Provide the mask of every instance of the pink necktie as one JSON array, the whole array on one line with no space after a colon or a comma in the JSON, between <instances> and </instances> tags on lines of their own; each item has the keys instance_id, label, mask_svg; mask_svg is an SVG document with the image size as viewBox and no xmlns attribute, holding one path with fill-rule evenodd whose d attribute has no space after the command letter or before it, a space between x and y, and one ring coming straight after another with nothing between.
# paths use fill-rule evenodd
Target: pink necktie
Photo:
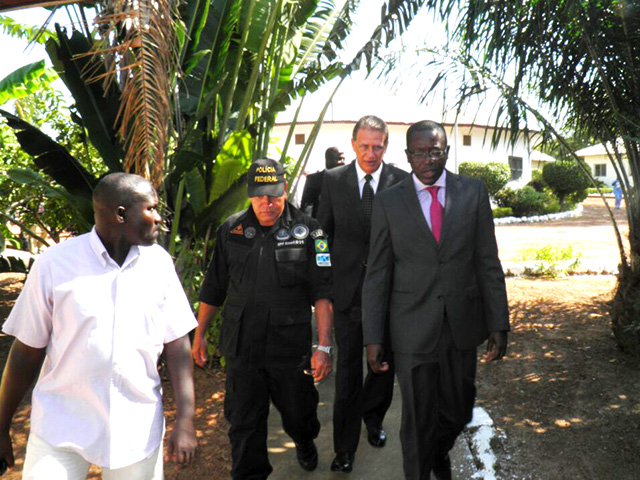
<instances>
[{"instance_id":1,"label":"pink necktie","mask_svg":"<svg viewBox=\"0 0 640 480\"><path fill-rule=\"evenodd\" d=\"M431 195L432 199L430 207L430 211L431 223L432 232L437 242L439 242L441 232L443 216L443 210L442 206L438 200L437 195L438 191L440 187L436 186L431 187L427 187L426 189Z\"/></svg>"}]
</instances>

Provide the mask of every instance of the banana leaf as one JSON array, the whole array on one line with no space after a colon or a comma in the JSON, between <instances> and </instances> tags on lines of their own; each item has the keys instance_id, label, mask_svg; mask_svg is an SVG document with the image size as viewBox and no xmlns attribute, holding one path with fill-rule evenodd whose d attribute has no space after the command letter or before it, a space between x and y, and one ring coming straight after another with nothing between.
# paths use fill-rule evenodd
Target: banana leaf
<instances>
[{"instance_id":1,"label":"banana leaf","mask_svg":"<svg viewBox=\"0 0 640 480\"><path fill-rule=\"evenodd\" d=\"M51 177L71 194L91 202L93 188L97 182L96 178L89 172L62 146L34 126L7 111L0 110L0 114L6 118L8 126L13 129L17 139L24 151L33 157L35 166Z\"/></svg>"}]
</instances>

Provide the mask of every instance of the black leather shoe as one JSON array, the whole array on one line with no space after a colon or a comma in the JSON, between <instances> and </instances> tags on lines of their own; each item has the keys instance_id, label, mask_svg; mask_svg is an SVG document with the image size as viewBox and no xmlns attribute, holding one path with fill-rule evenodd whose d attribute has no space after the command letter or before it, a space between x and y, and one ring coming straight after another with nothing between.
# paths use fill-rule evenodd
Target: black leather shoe
<instances>
[{"instance_id":1,"label":"black leather shoe","mask_svg":"<svg viewBox=\"0 0 640 480\"><path fill-rule=\"evenodd\" d=\"M383 426L376 426L374 427L367 427L368 433L368 442L374 447L381 448L385 446L387 438L386 433L382 427Z\"/></svg>"},{"instance_id":2,"label":"black leather shoe","mask_svg":"<svg viewBox=\"0 0 640 480\"><path fill-rule=\"evenodd\" d=\"M447 456L437 459L432 469L433 474L437 480L452 480L452 476L451 463L449 455L445 455Z\"/></svg>"},{"instance_id":3,"label":"black leather shoe","mask_svg":"<svg viewBox=\"0 0 640 480\"><path fill-rule=\"evenodd\" d=\"M354 457L354 453L343 452L341 453L337 453L331 465L331 471L348 473L352 471L353 467Z\"/></svg>"},{"instance_id":4,"label":"black leather shoe","mask_svg":"<svg viewBox=\"0 0 640 480\"><path fill-rule=\"evenodd\" d=\"M295 443L297 459L300 465L303 469L307 471L311 471L315 470L318 464L318 453L314 442L313 440L306 443Z\"/></svg>"}]
</instances>

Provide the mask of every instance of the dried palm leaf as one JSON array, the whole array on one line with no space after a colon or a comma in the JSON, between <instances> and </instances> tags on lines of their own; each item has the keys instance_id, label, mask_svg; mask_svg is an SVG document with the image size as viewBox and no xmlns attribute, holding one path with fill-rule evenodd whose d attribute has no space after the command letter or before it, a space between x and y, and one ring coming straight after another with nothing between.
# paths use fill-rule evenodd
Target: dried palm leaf
<instances>
[{"instance_id":1,"label":"dried palm leaf","mask_svg":"<svg viewBox=\"0 0 640 480\"><path fill-rule=\"evenodd\" d=\"M103 12L94 19L102 39L96 45L92 54L100 59L107 68L107 73L99 76L88 74L90 81L104 81L107 88L114 82L118 82L121 92L121 103L117 121L117 130L126 147L124 166L126 171L131 171L150 179L156 187L162 180L165 154L170 131L171 114L170 107L170 76L174 66L174 36L173 9L171 0L108 0L103 3Z\"/></svg>"}]
</instances>

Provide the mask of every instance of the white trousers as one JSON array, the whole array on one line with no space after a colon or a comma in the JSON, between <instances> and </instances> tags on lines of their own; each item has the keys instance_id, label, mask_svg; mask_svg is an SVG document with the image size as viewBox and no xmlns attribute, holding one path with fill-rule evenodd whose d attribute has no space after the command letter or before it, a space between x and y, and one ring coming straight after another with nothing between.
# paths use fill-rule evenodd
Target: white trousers
<instances>
[{"instance_id":1,"label":"white trousers","mask_svg":"<svg viewBox=\"0 0 640 480\"><path fill-rule=\"evenodd\" d=\"M29 434L22 479L27 480L85 480L91 464L77 453L63 448L54 447L34 434ZM137 463L122 468L114 469L102 467L102 480L164 480L162 448L160 447L148 457Z\"/></svg>"}]
</instances>

